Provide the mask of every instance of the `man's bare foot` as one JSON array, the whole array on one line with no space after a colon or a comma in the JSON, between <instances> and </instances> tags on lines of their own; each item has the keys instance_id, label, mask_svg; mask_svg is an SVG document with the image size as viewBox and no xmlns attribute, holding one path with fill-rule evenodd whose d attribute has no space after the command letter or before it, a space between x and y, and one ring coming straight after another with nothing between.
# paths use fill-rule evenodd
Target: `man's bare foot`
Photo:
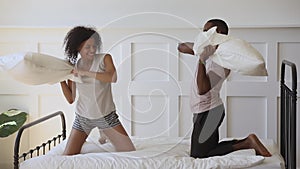
<instances>
[{"instance_id":1,"label":"man's bare foot","mask_svg":"<svg viewBox=\"0 0 300 169\"><path fill-rule=\"evenodd\" d=\"M267 149L259 140L255 134L250 134L248 137L242 140L239 140L237 143L233 145L233 149L235 150L248 149L255 149L256 154L259 155L263 156L268 157L272 156L270 152Z\"/></svg>"},{"instance_id":2,"label":"man's bare foot","mask_svg":"<svg viewBox=\"0 0 300 169\"><path fill-rule=\"evenodd\" d=\"M255 134L250 134L245 141L247 141L249 144L250 148L256 149L255 150L257 155L261 155L267 157L273 156L271 154L267 149L260 141Z\"/></svg>"}]
</instances>

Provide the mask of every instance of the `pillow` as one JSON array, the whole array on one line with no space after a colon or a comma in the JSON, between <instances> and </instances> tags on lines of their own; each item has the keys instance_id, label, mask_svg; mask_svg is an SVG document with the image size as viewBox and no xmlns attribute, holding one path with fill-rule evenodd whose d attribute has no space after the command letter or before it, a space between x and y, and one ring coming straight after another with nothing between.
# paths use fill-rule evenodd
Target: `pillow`
<instances>
[{"instance_id":1,"label":"pillow","mask_svg":"<svg viewBox=\"0 0 300 169\"><path fill-rule=\"evenodd\" d=\"M253 47L247 42L243 40L232 37L227 35L219 34L216 31L216 27L214 27L205 32L203 32L198 35L195 41L193 48L195 55L200 55L204 47L208 45L218 45L218 47L214 54L211 56L213 61L223 67L239 73L243 75L256 76L267 76L268 74L265 66L265 62L263 56Z\"/></svg>"},{"instance_id":2,"label":"pillow","mask_svg":"<svg viewBox=\"0 0 300 169\"><path fill-rule=\"evenodd\" d=\"M49 84L53 84L68 79L70 79L77 82L81 82L81 79L79 77L75 77L71 72L74 66L70 64L65 60L60 59L53 56L48 55L39 53L28 52L24 54L23 59L14 66L12 68L8 69L8 73L15 79L23 83L31 85Z\"/></svg>"},{"instance_id":3,"label":"pillow","mask_svg":"<svg viewBox=\"0 0 300 169\"><path fill-rule=\"evenodd\" d=\"M218 45L227 41L231 38L230 36L222 34L217 33L216 31L217 27L212 27L212 28L205 32L201 32L195 39L194 43L193 50L195 54L196 55L200 55L203 51L204 47L208 45Z\"/></svg>"},{"instance_id":4,"label":"pillow","mask_svg":"<svg viewBox=\"0 0 300 169\"><path fill-rule=\"evenodd\" d=\"M16 53L14 54L7 55L3 56L0 56L0 71L6 71L12 68L24 59L25 53Z\"/></svg>"}]
</instances>

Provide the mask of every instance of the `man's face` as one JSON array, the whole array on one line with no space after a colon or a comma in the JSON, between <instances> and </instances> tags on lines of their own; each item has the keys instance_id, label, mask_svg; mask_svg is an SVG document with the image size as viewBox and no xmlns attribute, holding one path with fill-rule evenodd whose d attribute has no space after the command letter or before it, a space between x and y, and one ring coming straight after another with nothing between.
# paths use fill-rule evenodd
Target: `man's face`
<instances>
[{"instance_id":1,"label":"man's face","mask_svg":"<svg viewBox=\"0 0 300 169\"><path fill-rule=\"evenodd\" d=\"M204 25L203 32L209 31L208 30L213 27L213 24L209 22L208 22Z\"/></svg>"}]
</instances>

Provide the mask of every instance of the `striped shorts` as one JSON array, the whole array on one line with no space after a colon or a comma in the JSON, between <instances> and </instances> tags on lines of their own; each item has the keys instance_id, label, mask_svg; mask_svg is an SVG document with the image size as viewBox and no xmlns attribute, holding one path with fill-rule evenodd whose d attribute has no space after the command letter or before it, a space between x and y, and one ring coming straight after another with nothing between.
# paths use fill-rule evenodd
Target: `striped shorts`
<instances>
[{"instance_id":1,"label":"striped shorts","mask_svg":"<svg viewBox=\"0 0 300 169\"><path fill-rule=\"evenodd\" d=\"M89 134L93 128L97 127L99 129L105 129L113 127L121 124L115 111L114 111L109 114L105 116L98 119L89 119L85 117L79 116L81 115L76 114L75 120L72 127L73 128L86 133Z\"/></svg>"}]
</instances>

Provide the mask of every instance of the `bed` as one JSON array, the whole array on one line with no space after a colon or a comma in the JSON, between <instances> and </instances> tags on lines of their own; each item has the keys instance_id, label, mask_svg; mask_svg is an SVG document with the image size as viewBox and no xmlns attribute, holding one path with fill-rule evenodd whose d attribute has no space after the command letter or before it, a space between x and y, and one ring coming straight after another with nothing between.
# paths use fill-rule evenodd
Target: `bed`
<instances>
[{"instance_id":1,"label":"bed","mask_svg":"<svg viewBox=\"0 0 300 169\"><path fill-rule=\"evenodd\" d=\"M89 136L83 146L80 154L72 156L61 156L66 143L66 128L64 115L62 111L59 111L27 124L20 128L15 141L14 154L14 169L24 169L41 168L45 169L62 168L74 168L78 169L85 168L116 168L120 169L125 168L168 168L172 169L177 168L199 168L203 169L208 168L239 168L262 169L296 169L296 95L297 83L296 66L291 62L285 60L282 62L281 71L280 94L281 98L280 127L280 150L277 144L272 140L261 140L271 153L272 157L264 157L255 155L255 151L251 149L236 151L226 155L200 159L196 159L189 157L190 141L188 138L178 137L160 137L146 138L132 137L133 143L135 144L137 151L127 152L115 152L111 143L101 144L98 142L98 138ZM38 124L43 123L56 116L60 116L62 130L58 135L42 144L24 153L19 154L20 140L21 136L24 130ZM292 71L292 86L290 89L285 82L285 69L288 65Z\"/></svg>"}]
</instances>

